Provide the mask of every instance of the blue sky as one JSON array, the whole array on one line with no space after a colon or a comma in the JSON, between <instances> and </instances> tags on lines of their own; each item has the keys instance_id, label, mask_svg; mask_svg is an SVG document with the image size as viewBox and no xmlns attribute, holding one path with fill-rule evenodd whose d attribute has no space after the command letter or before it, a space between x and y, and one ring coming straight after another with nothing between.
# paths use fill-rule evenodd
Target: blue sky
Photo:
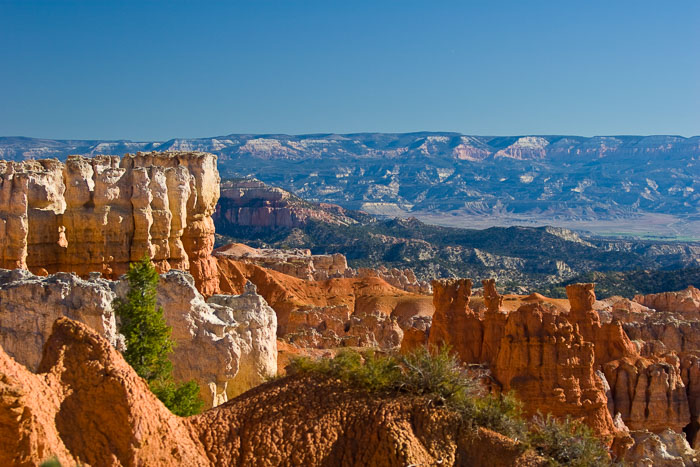
<instances>
[{"instance_id":1,"label":"blue sky","mask_svg":"<svg viewBox=\"0 0 700 467\"><path fill-rule=\"evenodd\" d=\"M361 1L140 2L0 0L0 134L55 138L158 140L239 133L396 132L431 130L486 135L549 134L700 134L700 1L632 1Z\"/></svg>"}]
</instances>

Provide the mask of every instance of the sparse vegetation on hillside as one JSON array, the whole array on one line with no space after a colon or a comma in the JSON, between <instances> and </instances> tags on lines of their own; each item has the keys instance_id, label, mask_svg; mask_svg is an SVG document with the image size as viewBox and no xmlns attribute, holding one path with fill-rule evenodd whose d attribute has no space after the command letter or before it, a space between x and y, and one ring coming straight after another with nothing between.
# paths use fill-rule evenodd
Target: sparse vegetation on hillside
<instances>
[{"instance_id":1,"label":"sparse vegetation on hillside","mask_svg":"<svg viewBox=\"0 0 700 467\"><path fill-rule=\"evenodd\" d=\"M177 384L172 380L172 364L168 358L173 349L174 343L170 337L171 330L165 322L162 308L158 307L156 301L156 292L159 276L147 255L141 260L131 265L127 275L129 290L125 299L116 299L114 305L115 312L119 319L119 332L125 336L127 348L124 352L124 358L133 367L137 374L145 379L156 396L176 415L185 416L199 413L203 407L203 402L200 397L198 384L194 381Z\"/></svg>"},{"instance_id":2,"label":"sparse vegetation on hillside","mask_svg":"<svg viewBox=\"0 0 700 467\"><path fill-rule=\"evenodd\" d=\"M592 282L596 284L596 295L599 299L614 296L622 296L630 299L639 294L647 294L681 290L691 285L700 288L700 268L693 267L674 270L640 270L620 272L604 272L594 271L579 275L566 281L536 290L544 295L556 298L566 298L565 286L572 283Z\"/></svg>"},{"instance_id":3,"label":"sparse vegetation on hillside","mask_svg":"<svg viewBox=\"0 0 700 467\"><path fill-rule=\"evenodd\" d=\"M533 420L529 436L530 444L534 446L538 453L551 459L553 465L580 467L599 465L605 465L610 462L606 448L595 438L591 429L579 421L573 420L568 417L562 420L554 418L550 413L546 416L538 415Z\"/></svg>"},{"instance_id":4,"label":"sparse vegetation on hillside","mask_svg":"<svg viewBox=\"0 0 700 467\"><path fill-rule=\"evenodd\" d=\"M445 347L433 353L421 348L406 356L382 355L370 350L361 353L354 350L344 350L332 359L312 359L304 356L293 360L288 368L290 374L317 374L339 379L350 386L371 392L390 394L410 394L427 398L436 406L443 406L458 413L466 426L487 428L522 442L523 448L531 448L548 459L553 466L566 465L581 467L609 465L610 461L606 448L593 434L591 430L580 422L567 419L559 421L551 416L537 417L529 424L522 415L520 402L511 394L485 394L481 389L477 378L466 370L451 353L449 348Z\"/></svg>"}]
</instances>

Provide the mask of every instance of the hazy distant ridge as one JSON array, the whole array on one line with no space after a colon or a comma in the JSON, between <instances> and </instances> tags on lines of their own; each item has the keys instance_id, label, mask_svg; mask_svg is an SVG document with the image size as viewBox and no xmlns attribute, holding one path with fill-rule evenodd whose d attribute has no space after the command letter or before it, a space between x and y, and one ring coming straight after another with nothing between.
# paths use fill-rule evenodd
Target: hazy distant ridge
<instances>
[{"instance_id":1,"label":"hazy distant ridge","mask_svg":"<svg viewBox=\"0 0 700 467\"><path fill-rule=\"evenodd\" d=\"M46 157L64 158L72 154L120 154L137 151L166 150L197 150L213 152L226 157L246 155L261 158L279 158L292 159L324 157L396 158L409 153L473 161L504 158L527 160L540 160L565 156L594 157L598 158L616 155L656 156L661 155L700 156L700 136L688 137L665 135L641 136L599 136L591 137L569 136L469 136L456 133L421 132L404 134L382 133L287 135L263 135L235 134L207 138L175 139L163 142L153 141L146 142L91 140L59 140L22 137L0 137L0 158L15 160Z\"/></svg>"}]
</instances>

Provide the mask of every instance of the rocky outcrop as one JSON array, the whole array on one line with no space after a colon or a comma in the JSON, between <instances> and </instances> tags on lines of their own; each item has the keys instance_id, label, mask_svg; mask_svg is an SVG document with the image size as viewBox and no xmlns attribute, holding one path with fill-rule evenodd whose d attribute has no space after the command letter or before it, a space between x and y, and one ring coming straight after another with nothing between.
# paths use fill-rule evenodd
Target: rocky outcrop
<instances>
[{"instance_id":1,"label":"rocky outcrop","mask_svg":"<svg viewBox=\"0 0 700 467\"><path fill-rule=\"evenodd\" d=\"M404 290L415 293L426 294L432 294L432 285L426 281L419 281L412 270L408 268L402 270L397 268L388 269L383 265L376 269L368 268L358 268L357 273L358 277L378 277L395 287Z\"/></svg>"},{"instance_id":2,"label":"rocky outcrop","mask_svg":"<svg viewBox=\"0 0 700 467\"><path fill-rule=\"evenodd\" d=\"M216 249L213 254L214 256L257 265L305 280L322 280L341 277L351 277L355 273L348 267L346 257L342 254L324 255L312 255L309 249L291 249L287 250L275 249L257 249L241 244L229 244Z\"/></svg>"},{"instance_id":3,"label":"rocky outcrop","mask_svg":"<svg viewBox=\"0 0 700 467\"><path fill-rule=\"evenodd\" d=\"M0 432L0 462L4 465L36 465L53 456L65 464L116 465L190 465L194 466L245 465L366 465L389 466L419 465L528 466L544 465L544 460L524 450L520 443L484 429L475 430L459 422L458 415L427 403L422 398L371 395L364 391L351 389L337 381L301 376L288 377L263 385L223 405L196 416L183 419L172 415L153 395L146 384L107 341L83 324L60 317L45 347L39 374L33 374L17 363L0 349Z\"/></svg>"},{"instance_id":4,"label":"rocky outcrop","mask_svg":"<svg viewBox=\"0 0 700 467\"><path fill-rule=\"evenodd\" d=\"M669 427L680 434L690 422L690 415L686 387L681 377L680 362L674 355L668 355L665 359L657 358L627 358L610 362L603 366L603 371L610 388L610 396L608 402L610 413L620 413L624 422L632 430L648 430L657 433Z\"/></svg>"},{"instance_id":5,"label":"rocky outcrop","mask_svg":"<svg viewBox=\"0 0 700 467\"><path fill-rule=\"evenodd\" d=\"M692 286L689 286L682 291L643 295L635 295L634 301L647 307L660 311L673 313L681 315L684 319L692 319L696 320L700 319L700 290Z\"/></svg>"},{"instance_id":6,"label":"rocky outcrop","mask_svg":"<svg viewBox=\"0 0 700 467\"><path fill-rule=\"evenodd\" d=\"M433 281L433 304L435 309L429 333L428 341L429 345L436 348L448 344L460 357L462 361L469 363L479 363L492 364L496 359L505 330L507 315L500 310L503 299L497 292L495 288L495 280L483 280L485 309L481 315L470 308L470 301L472 284L470 279L442 279Z\"/></svg>"},{"instance_id":7,"label":"rocky outcrop","mask_svg":"<svg viewBox=\"0 0 700 467\"><path fill-rule=\"evenodd\" d=\"M428 340L429 345L436 348L448 344L460 357L463 361L471 363L480 361L481 345L483 338L483 332L481 320L469 307L469 300L471 295L472 281L468 279L441 279L432 281L433 293L433 305L435 310Z\"/></svg>"},{"instance_id":8,"label":"rocky outcrop","mask_svg":"<svg viewBox=\"0 0 700 467\"><path fill-rule=\"evenodd\" d=\"M33 371L37 370L42 356L41 352L56 319L63 316L86 324L96 331L116 348L123 348L123 337L118 334L112 304L116 296L114 290L115 283L95 276L85 280L71 273L58 273L45 277L36 276L25 270L15 270L0 270L0 344L10 356Z\"/></svg>"},{"instance_id":9,"label":"rocky outcrop","mask_svg":"<svg viewBox=\"0 0 700 467\"><path fill-rule=\"evenodd\" d=\"M235 322L234 329L241 354L238 372L233 379L228 381L226 385L226 395L230 399L262 383L277 374L277 321L275 312L257 292L256 287L251 283L247 283L243 295L214 295L206 301L217 313L226 315L229 321Z\"/></svg>"},{"instance_id":10,"label":"rocky outcrop","mask_svg":"<svg viewBox=\"0 0 700 467\"><path fill-rule=\"evenodd\" d=\"M375 346L387 349L400 346L404 331L412 326L412 320L417 317L429 317L432 313L429 296L413 294L394 288L378 277L360 278L340 278L318 281L307 281L249 263L237 261L219 256L221 292L226 293L239 293L246 281L254 282L258 291L276 312L278 325L278 337L301 347L309 347L318 349L345 346Z\"/></svg>"},{"instance_id":11,"label":"rocky outcrop","mask_svg":"<svg viewBox=\"0 0 700 467\"><path fill-rule=\"evenodd\" d=\"M505 332L492 370L495 378L505 390L515 390L524 403L526 411L533 413L537 411L548 412L560 417L569 416L583 419L602 437L613 435L615 431L611 416L607 409L607 401L604 382L595 374L594 363L595 356L593 344L584 340L575 327L562 316L550 314L537 304L523 306L508 316Z\"/></svg>"},{"instance_id":12,"label":"rocky outcrop","mask_svg":"<svg viewBox=\"0 0 700 467\"><path fill-rule=\"evenodd\" d=\"M382 266L376 269L368 268L360 268L356 270L349 267L345 256L341 254L325 254L313 255L309 249L287 249L255 248L239 243L231 243L218 248L213 252L213 256L256 265L292 276L300 279L317 281L333 278L379 278L399 289L414 293L427 294L432 293L432 287L425 281L419 281L411 269L400 270L395 268L389 269Z\"/></svg>"},{"instance_id":13,"label":"rocky outcrop","mask_svg":"<svg viewBox=\"0 0 700 467\"><path fill-rule=\"evenodd\" d=\"M355 223L355 221L345 215L345 211L340 206L328 204L316 205L306 202L282 189L269 186L256 179L236 179L224 181L221 192L221 198L214 217L222 231L226 231L232 226L248 228L293 228L302 226L312 220L344 225Z\"/></svg>"},{"instance_id":14,"label":"rocky outcrop","mask_svg":"<svg viewBox=\"0 0 700 467\"><path fill-rule=\"evenodd\" d=\"M130 153L121 159L117 156L69 157L64 164L54 160L32 160L19 163L0 161L0 268L25 268L35 273L74 272L82 276L95 271L114 279L126 271L130 263L148 254L162 273L172 268L190 270L203 293L209 294L216 289L216 266L211 254L214 242L214 226L212 217L219 195L219 179L215 155L195 152Z\"/></svg>"},{"instance_id":15,"label":"rocky outcrop","mask_svg":"<svg viewBox=\"0 0 700 467\"><path fill-rule=\"evenodd\" d=\"M566 290L570 305L570 311L568 317L569 321L577 326L582 336L585 340L594 344L596 365L601 365L615 359L637 356L639 351L624 331L621 324L617 321L601 324L599 313L593 308L596 301L594 289L594 284L588 283L584 284L571 284L567 286Z\"/></svg>"},{"instance_id":16,"label":"rocky outcrop","mask_svg":"<svg viewBox=\"0 0 700 467\"><path fill-rule=\"evenodd\" d=\"M179 418L170 413L150 391L145 381L137 375L112 345L87 326L61 317L55 324L46 345L38 374L32 374L0 350L0 425L3 437L0 446L0 463L4 465L31 466L55 456L65 465L83 464L112 466L121 465L164 465L173 464L202 466L210 464L201 445Z\"/></svg>"},{"instance_id":17,"label":"rocky outcrop","mask_svg":"<svg viewBox=\"0 0 700 467\"><path fill-rule=\"evenodd\" d=\"M646 431L634 431L630 433L635 443L625 457L625 464L634 467L690 467L697 466L700 461L700 456L691 448L683 435L669 429L665 429L657 434Z\"/></svg>"},{"instance_id":18,"label":"rocky outcrop","mask_svg":"<svg viewBox=\"0 0 700 467\"><path fill-rule=\"evenodd\" d=\"M157 290L157 302L163 309L166 322L172 329L172 337L176 345L171 357L175 379L179 381L195 379L200 386L202 395L208 407L222 403L276 373L276 315L263 299L250 288L239 296L220 296L207 303L197 290L191 275L181 271L173 270L162 275ZM60 317L67 317L85 323L118 348L123 348L123 337L118 334L112 303L116 297L125 295L128 288L127 282L111 281L94 276L86 280L69 273L59 273L45 277L35 276L24 270L0 270L0 343L12 357L35 372L41 358L40 350L48 339L53 322Z\"/></svg>"},{"instance_id":19,"label":"rocky outcrop","mask_svg":"<svg viewBox=\"0 0 700 467\"><path fill-rule=\"evenodd\" d=\"M683 327L676 318L666 316L661 322L657 313L639 304L620 301L597 303L593 284L572 284L567 287L569 311L536 294L515 301L522 304L516 310L504 313L503 309L512 305L497 293L494 280L483 281L483 292L474 301L475 311L471 309L471 281L464 279L433 281L435 311L427 340L432 346L448 343L465 363L486 365L490 369L496 386L504 390L513 389L524 402L527 412L550 412L558 416L570 415L582 418L601 435L625 436L613 424L611 416L615 415L632 430L648 430L658 433L669 427L678 433L686 432L694 444L700 427L698 410L700 406L700 364L696 357L698 337L693 325L685 320ZM402 348L410 348L421 340L412 330Z\"/></svg>"},{"instance_id":20,"label":"rocky outcrop","mask_svg":"<svg viewBox=\"0 0 700 467\"><path fill-rule=\"evenodd\" d=\"M523 453L512 440L485 430L471 431L445 410L431 408L424 399L380 397L349 389L335 381L314 381L307 377L294 376L280 383L262 386L223 406L190 419L194 430L202 434L200 439L213 465L269 465L273 464L375 466L434 465L506 466L528 465L543 465L536 457Z\"/></svg>"}]
</instances>

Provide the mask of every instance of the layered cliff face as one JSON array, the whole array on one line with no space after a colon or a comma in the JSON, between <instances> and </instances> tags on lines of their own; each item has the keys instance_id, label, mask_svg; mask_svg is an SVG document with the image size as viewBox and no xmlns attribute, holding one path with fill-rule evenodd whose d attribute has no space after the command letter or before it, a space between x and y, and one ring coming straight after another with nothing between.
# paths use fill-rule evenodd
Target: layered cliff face
<instances>
[{"instance_id":1,"label":"layered cliff face","mask_svg":"<svg viewBox=\"0 0 700 467\"><path fill-rule=\"evenodd\" d=\"M173 270L162 275L157 288L157 302L163 309L166 322L172 329L172 337L176 344L171 358L175 379L179 381L194 379L198 382L207 407L224 402L276 373L276 315L263 298L250 288L241 295L212 298L208 304L197 290L191 275L181 271ZM41 350L48 338L54 321L60 317L68 317L88 325L117 348L123 348L123 337L118 334L112 304L115 298L126 294L128 286L126 282L109 281L95 276L85 280L68 273L59 273L45 277L35 276L24 270L0 270L0 344L10 356L33 371L37 370L41 357Z\"/></svg>"},{"instance_id":2,"label":"layered cliff face","mask_svg":"<svg viewBox=\"0 0 700 467\"><path fill-rule=\"evenodd\" d=\"M389 466L420 465L527 466L543 465L543 459L524 451L520 443L484 429L475 431L457 422L457 416L443 409L432 407L421 398L373 396L330 380L314 380L307 377L285 378L259 387L224 405L186 419L174 416L156 398L111 344L85 325L60 317L46 345L38 374L31 373L0 349L0 462L4 465L31 466L55 456L65 465L81 464L113 466L124 465L188 465L197 466L242 465L366 465Z\"/></svg>"},{"instance_id":3,"label":"layered cliff face","mask_svg":"<svg viewBox=\"0 0 700 467\"><path fill-rule=\"evenodd\" d=\"M285 190L275 187L271 187L256 179L236 179L225 181L222 187L220 202L214 217L218 224L258 229L263 228L294 228L302 226L312 220L326 222L339 225L353 224L355 221L345 215L345 211L339 206L327 204L316 206L304 201Z\"/></svg>"},{"instance_id":4,"label":"layered cliff face","mask_svg":"<svg viewBox=\"0 0 700 467\"><path fill-rule=\"evenodd\" d=\"M412 270L407 268L402 270L395 268L389 269L383 266L375 269L369 268L361 268L355 269L348 267L347 258L341 254L312 254L310 249L289 249L255 248L241 243L230 243L217 248L212 254L217 258L223 258L256 265L309 281L316 281L334 278L380 278L396 288L414 293L429 294L433 292L429 283L425 281L419 281Z\"/></svg>"},{"instance_id":5,"label":"layered cliff face","mask_svg":"<svg viewBox=\"0 0 700 467\"><path fill-rule=\"evenodd\" d=\"M681 315L687 319L700 319L700 290L692 286L688 286L685 290L674 292L667 292L655 294L641 295L634 296L634 301L648 307L659 311L672 313Z\"/></svg>"},{"instance_id":6,"label":"layered cliff face","mask_svg":"<svg viewBox=\"0 0 700 467\"><path fill-rule=\"evenodd\" d=\"M504 390L515 390L525 403L526 410L531 413L538 411L548 412L561 417L569 415L578 418L582 418L601 436L611 436L616 431L608 409L604 383L595 372L593 343L586 342L576 328L563 317L549 313L536 304L524 306L509 315L500 347L492 368L495 378L501 383Z\"/></svg>"},{"instance_id":7,"label":"layered cliff face","mask_svg":"<svg viewBox=\"0 0 700 467\"><path fill-rule=\"evenodd\" d=\"M214 225L211 217L219 197L219 179L215 155L195 152L129 153L121 159L117 156L69 157L64 164L54 160L27 161L19 163L0 161L0 241L2 245L0 268L25 268L35 273L74 272L83 275L97 270L111 279L127 271L130 262L135 261L148 254L162 273L172 268L191 271L203 293L211 293L216 287L215 260L210 256L214 242Z\"/></svg>"}]
</instances>

